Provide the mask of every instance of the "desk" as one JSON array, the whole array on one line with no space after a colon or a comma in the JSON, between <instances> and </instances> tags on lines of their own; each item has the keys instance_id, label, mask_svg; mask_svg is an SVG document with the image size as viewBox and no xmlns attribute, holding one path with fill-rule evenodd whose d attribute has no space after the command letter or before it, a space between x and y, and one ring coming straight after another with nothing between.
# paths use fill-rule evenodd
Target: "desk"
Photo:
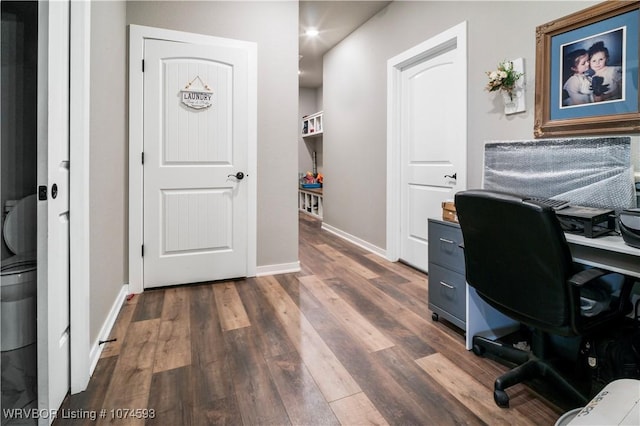
<instances>
[{"instance_id":1,"label":"desk","mask_svg":"<svg viewBox=\"0 0 640 426\"><path fill-rule=\"evenodd\" d=\"M640 249L626 245L620 236L607 236L592 238L566 233L566 237L574 262L614 272L640 279ZM480 334L489 338L494 338L505 335L518 329L519 324L491 307L478 296L474 289L467 284L466 329L466 349L472 349L472 339L474 335Z\"/></svg>"},{"instance_id":2,"label":"desk","mask_svg":"<svg viewBox=\"0 0 640 426\"><path fill-rule=\"evenodd\" d=\"M621 236L606 236L594 238L587 238L583 236L567 233L565 235L570 247L571 252L574 262L583 264L600 268L606 270L620 273L624 275L640 278L640 249L626 245Z\"/></svg>"}]
</instances>

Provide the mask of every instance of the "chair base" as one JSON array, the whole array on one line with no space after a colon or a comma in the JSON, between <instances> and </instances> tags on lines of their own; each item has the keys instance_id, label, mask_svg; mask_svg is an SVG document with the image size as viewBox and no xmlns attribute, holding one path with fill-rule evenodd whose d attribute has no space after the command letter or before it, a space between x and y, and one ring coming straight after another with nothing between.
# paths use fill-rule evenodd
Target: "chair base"
<instances>
[{"instance_id":1,"label":"chair base","mask_svg":"<svg viewBox=\"0 0 640 426\"><path fill-rule=\"evenodd\" d=\"M557 392L561 392L564 398L570 398L583 405L589 401L589 395L579 389L571 383L542 355L544 348L536 347L536 343L540 344L545 339L540 333L534 331L533 351L527 352L499 342L479 336L473 336L473 351L477 356L492 355L500 361L518 365L495 380L494 387L494 401L500 407L509 408L509 397L505 390L519 383L538 378L547 379Z\"/></svg>"}]
</instances>

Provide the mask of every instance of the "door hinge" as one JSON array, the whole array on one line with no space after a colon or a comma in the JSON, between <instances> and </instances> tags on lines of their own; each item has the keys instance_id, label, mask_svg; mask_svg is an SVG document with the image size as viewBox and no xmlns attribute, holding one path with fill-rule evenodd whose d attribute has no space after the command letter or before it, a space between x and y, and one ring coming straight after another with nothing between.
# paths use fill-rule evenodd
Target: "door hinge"
<instances>
[{"instance_id":1,"label":"door hinge","mask_svg":"<svg viewBox=\"0 0 640 426\"><path fill-rule=\"evenodd\" d=\"M141 164L144 164L144 152L142 152L141 155Z\"/></svg>"},{"instance_id":2,"label":"door hinge","mask_svg":"<svg viewBox=\"0 0 640 426\"><path fill-rule=\"evenodd\" d=\"M141 248L141 255L143 258L144 254L144 245L142 245Z\"/></svg>"},{"instance_id":3,"label":"door hinge","mask_svg":"<svg viewBox=\"0 0 640 426\"><path fill-rule=\"evenodd\" d=\"M143 58L142 60L142 72L146 71L145 70L145 62Z\"/></svg>"}]
</instances>

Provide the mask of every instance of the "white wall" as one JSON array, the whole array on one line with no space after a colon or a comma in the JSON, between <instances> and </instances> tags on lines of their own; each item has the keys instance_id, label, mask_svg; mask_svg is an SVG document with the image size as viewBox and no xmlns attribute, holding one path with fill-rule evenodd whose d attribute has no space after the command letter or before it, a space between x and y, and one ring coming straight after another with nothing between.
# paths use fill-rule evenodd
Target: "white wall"
<instances>
[{"instance_id":1,"label":"white wall","mask_svg":"<svg viewBox=\"0 0 640 426\"><path fill-rule=\"evenodd\" d=\"M298 73L298 3L291 1L259 1L255 2L213 1L127 1L127 24L135 24L209 35L256 42L258 46L258 185L257 261L258 267L294 263L298 261L297 193L295 183L298 171Z\"/></svg>"},{"instance_id":2,"label":"white wall","mask_svg":"<svg viewBox=\"0 0 640 426\"><path fill-rule=\"evenodd\" d=\"M388 59L466 20L468 24L468 188L479 187L481 183L483 143L489 140L533 139L534 103L535 27L590 6L597 2L574 1L546 2L504 1L475 2L433 1L394 1L325 55L323 88L325 119L323 144L325 169L324 208L324 223L382 248L386 248L386 64ZM505 117L501 101L497 96L484 90L487 79L485 72L494 69L501 60L524 57L527 87L527 112Z\"/></svg>"},{"instance_id":3,"label":"white wall","mask_svg":"<svg viewBox=\"0 0 640 426\"><path fill-rule=\"evenodd\" d=\"M127 169L127 60L126 3L121 1L98 1L91 4L90 124L90 224L93 231L90 240L90 343L95 342L111 308L124 283L128 283L128 263L127 198L128 190Z\"/></svg>"}]
</instances>

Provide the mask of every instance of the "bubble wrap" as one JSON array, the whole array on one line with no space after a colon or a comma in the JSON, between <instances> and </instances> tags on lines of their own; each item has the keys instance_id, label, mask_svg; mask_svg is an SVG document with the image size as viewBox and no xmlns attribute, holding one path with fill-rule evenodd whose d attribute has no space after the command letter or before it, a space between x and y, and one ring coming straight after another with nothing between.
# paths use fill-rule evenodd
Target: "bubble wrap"
<instances>
[{"instance_id":1,"label":"bubble wrap","mask_svg":"<svg viewBox=\"0 0 640 426\"><path fill-rule=\"evenodd\" d=\"M497 142L490 142L485 145L483 187L487 189L537 197L565 199L576 205L605 208L612 208L617 211L631 207L636 207L636 199L633 168L631 164L631 137L603 137L597 138L563 139Z\"/></svg>"}]
</instances>

